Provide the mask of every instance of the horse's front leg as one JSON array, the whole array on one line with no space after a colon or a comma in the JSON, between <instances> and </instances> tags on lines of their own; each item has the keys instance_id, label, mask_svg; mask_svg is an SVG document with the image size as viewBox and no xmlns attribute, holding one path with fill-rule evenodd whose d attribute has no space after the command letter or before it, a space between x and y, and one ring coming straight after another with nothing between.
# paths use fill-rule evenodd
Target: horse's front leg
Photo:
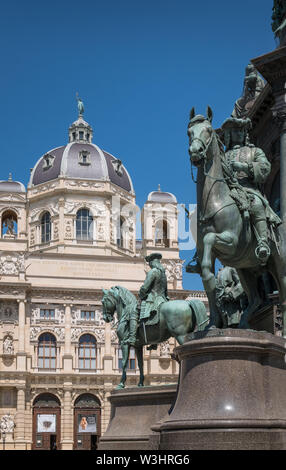
<instances>
[{"instance_id":1,"label":"horse's front leg","mask_svg":"<svg viewBox=\"0 0 286 470\"><path fill-rule=\"evenodd\" d=\"M119 384L116 388L117 389L121 389L125 388L126 376L126 371L129 357L129 353L130 347L128 344L121 344L122 356L122 371L121 380Z\"/></svg>"},{"instance_id":2,"label":"horse's front leg","mask_svg":"<svg viewBox=\"0 0 286 470\"><path fill-rule=\"evenodd\" d=\"M140 375L139 384L138 382L138 387L143 387L144 385L144 372L143 353L143 346L136 348L136 356L137 358Z\"/></svg>"},{"instance_id":3,"label":"horse's front leg","mask_svg":"<svg viewBox=\"0 0 286 470\"><path fill-rule=\"evenodd\" d=\"M229 233L230 232L225 232L218 234L211 232L204 236L203 243L203 255L201 264L202 272L202 279L208 298L210 310L210 320L209 324L206 328L221 328L223 324L222 318L216 304L216 281L213 266L214 255L213 254L213 249L220 246L225 245L230 245L233 243L233 239Z\"/></svg>"}]
</instances>

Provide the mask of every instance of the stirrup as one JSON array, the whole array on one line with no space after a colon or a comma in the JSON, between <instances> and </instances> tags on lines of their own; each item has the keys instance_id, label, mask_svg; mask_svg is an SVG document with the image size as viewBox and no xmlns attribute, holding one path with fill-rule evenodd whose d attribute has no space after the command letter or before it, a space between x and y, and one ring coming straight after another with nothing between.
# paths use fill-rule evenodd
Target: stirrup
<instances>
[{"instance_id":1,"label":"stirrup","mask_svg":"<svg viewBox=\"0 0 286 470\"><path fill-rule=\"evenodd\" d=\"M265 241L261 241L257 247L256 246L255 253L256 257L262 262L266 262L271 253L270 250L269 246ZM264 253L261 253L262 248L264 251Z\"/></svg>"}]
</instances>

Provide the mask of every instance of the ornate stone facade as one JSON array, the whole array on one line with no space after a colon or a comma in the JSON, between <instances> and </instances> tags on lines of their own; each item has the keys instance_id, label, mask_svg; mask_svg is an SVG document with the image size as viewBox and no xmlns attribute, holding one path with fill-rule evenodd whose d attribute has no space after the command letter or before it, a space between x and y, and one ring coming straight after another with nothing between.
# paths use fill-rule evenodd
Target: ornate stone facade
<instances>
[{"instance_id":1,"label":"ornate stone facade","mask_svg":"<svg viewBox=\"0 0 286 470\"><path fill-rule=\"evenodd\" d=\"M120 382L120 353L115 322L107 325L102 318L102 289L122 284L136 295L146 276L144 257L154 251L161 251L166 270L170 298L199 297L206 302L204 292L185 292L182 288L182 262L179 258L176 198L169 193L163 193L162 207L151 192L143 209L146 215L141 246L136 246L136 215L137 209L132 182L123 164L91 143L91 134L86 142L72 142L74 130L70 130L70 144L44 154L33 169L27 192L22 184L12 181L0 182L0 214L2 229L0 240L0 387L1 419L10 413L16 425L5 448L16 449L47 448L47 434L40 432L41 426L55 426L56 444L59 449L73 449L80 445L80 438L74 429L83 403L87 405L87 412L98 420L98 431L95 436L105 432L110 416L109 392ZM157 352L144 350L144 365L147 385L177 382L178 366L170 357L176 341L171 339L159 347ZM132 359L126 386L137 385L138 371L136 361ZM73 127L81 132L91 132L80 119ZM13 237L7 234L7 220L13 220L15 229ZM157 229L161 222L169 227L159 240ZM61 159L61 171L55 176L59 155ZM102 174L93 175L103 161ZM74 154L75 158L73 166L68 168ZM97 157L99 166L93 165ZM151 214L154 208L155 214L154 221Z\"/></svg>"}]
</instances>

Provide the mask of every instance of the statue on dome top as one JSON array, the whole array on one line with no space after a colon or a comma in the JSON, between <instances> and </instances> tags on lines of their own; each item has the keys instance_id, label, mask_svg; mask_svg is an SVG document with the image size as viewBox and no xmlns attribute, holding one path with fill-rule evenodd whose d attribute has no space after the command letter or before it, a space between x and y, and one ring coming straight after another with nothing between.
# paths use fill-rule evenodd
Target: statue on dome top
<instances>
[{"instance_id":1,"label":"statue on dome top","mask_svg":"<svg viewBox=\"0 0 286 470\"><path fill-rule=\"evenodd\" d=\"M77 92L76 94L77 103L78 108L79 116L83 116L84 110L84 106L83 102L79 96Z\"/></svg>"}]
</instances>

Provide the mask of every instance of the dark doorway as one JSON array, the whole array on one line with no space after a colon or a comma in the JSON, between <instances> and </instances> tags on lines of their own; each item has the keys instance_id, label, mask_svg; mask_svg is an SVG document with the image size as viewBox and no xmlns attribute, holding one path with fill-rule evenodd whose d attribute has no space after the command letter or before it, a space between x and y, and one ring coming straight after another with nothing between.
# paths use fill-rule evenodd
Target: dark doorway
<instances>
[{"instance_id":1,"label":"dark doorway","mask_svg":"<svg viewBox=\"0 0 286 470\"><path fill-rule=\"evenodd\" d=\"M57 450L57 438L56 434L52 435L54 434L50 435L50 450Z\"/></svg>"},{"instance_id":2,"label":"dark doorway","mask_svg":"<svg viewBox=\"0 0 286 470\"><path fill-rule=\"evenodd\" d=\"M95 450L97 449L97 445L98 437L97 435L91 435L91 443L90 450Z\"/></svg>"}]
</instances>

